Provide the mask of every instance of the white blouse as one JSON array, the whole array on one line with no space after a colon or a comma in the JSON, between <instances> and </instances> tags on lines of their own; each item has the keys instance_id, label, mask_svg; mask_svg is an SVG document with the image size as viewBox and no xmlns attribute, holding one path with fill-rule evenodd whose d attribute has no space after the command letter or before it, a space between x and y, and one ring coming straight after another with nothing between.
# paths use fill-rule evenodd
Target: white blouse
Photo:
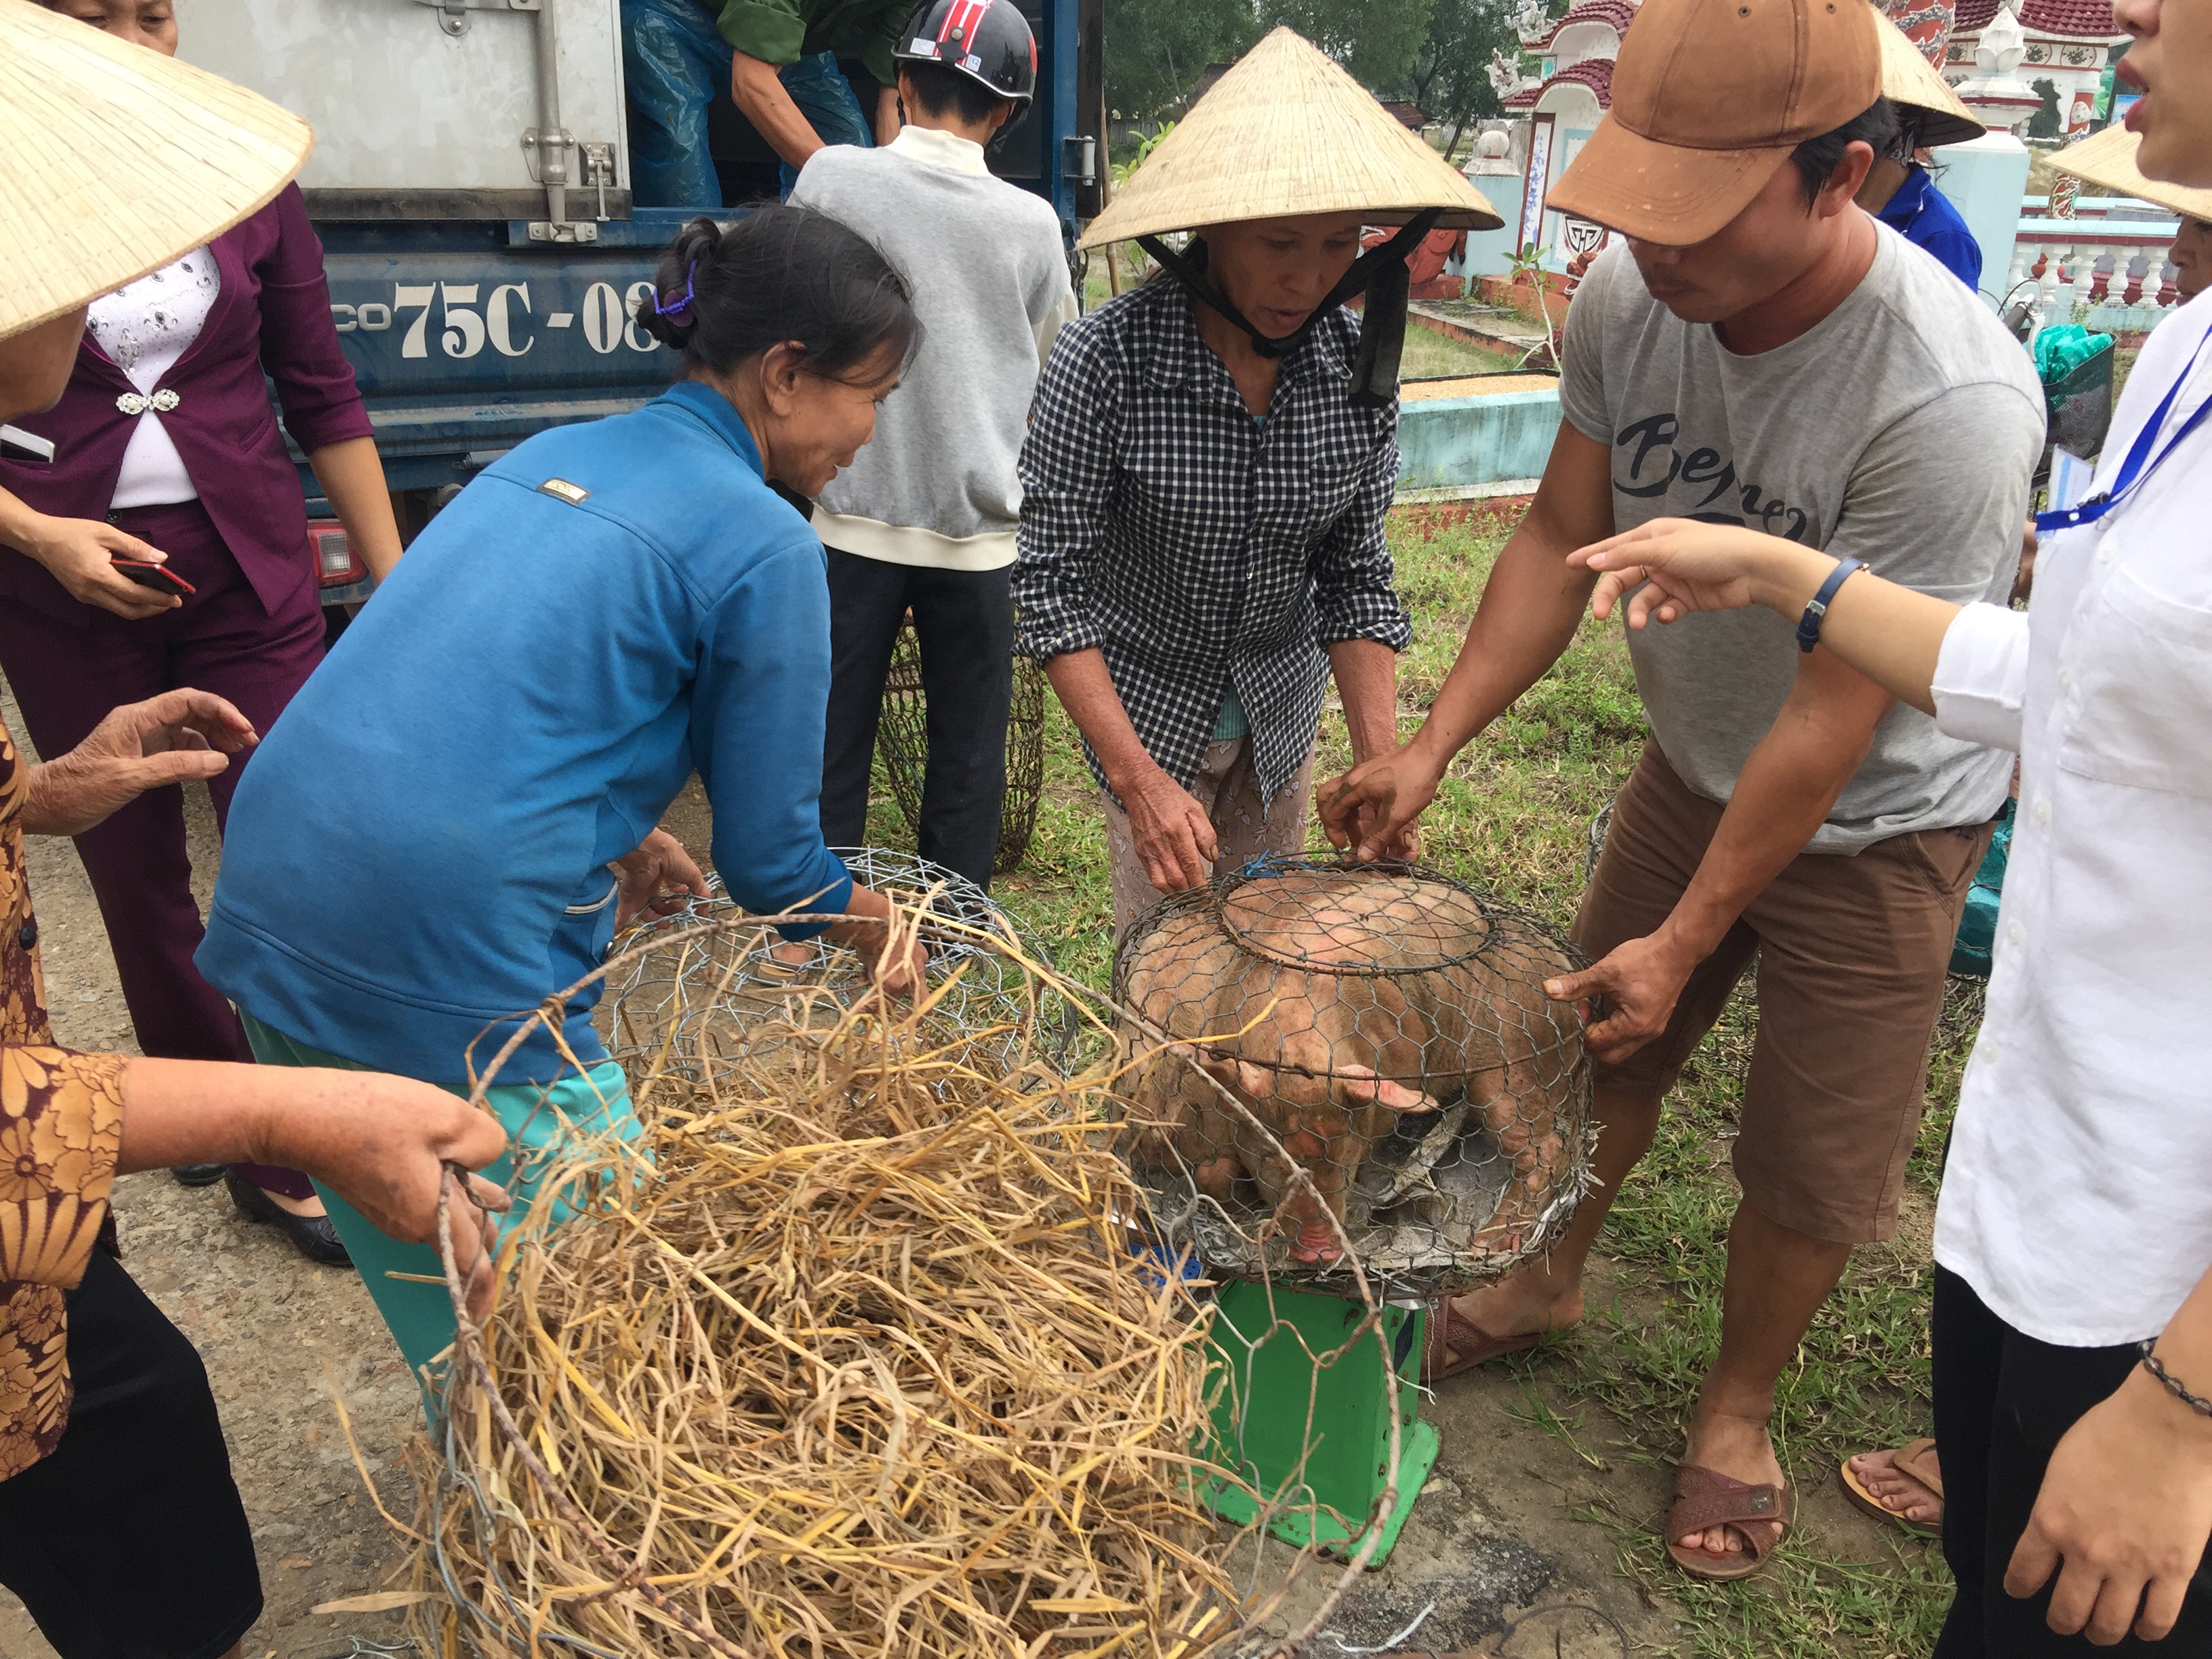
<instances>
[{"instance_id":1,"label":"white blouse","mask_svg":"<svg viewBox=\"0 0 2212 1659\"><path fill-rule=\"evenodd\" d=\"M2106 1347L2157 1334L2212 1263L2212 1071L2202 1005L2212 968L2212 421L2183 441L2122 506L2099 522L2042 538L2028 613L1969 605L1946 633L1933 685L1940 728L2021 756L2021 806L2005 876L1985 1016L1966 1072L1937 1214L1934 1254L2010 1326L2056 1346ZM2102 489L2212 325L2212 293L2178 311L2148 340L2124 391L2093 491ZM2212 391L2211 350L2168 415L2168 431Z\"/></svg>"},{"instance_id":2,"label":"white blouse","mask_svg":"<svg viewBox=\"0 0 2212 1659\"><path fill-rule=\"evenodd\" d=\"M210 250L204 246L91 304L87 325L100 350L121 368L140 393L149 394L197 339L220 292L220 274ZM157 411L150 407L141 413L125 452L110 510L196 500L198 493Z\"/></svg>"}]
</instances>

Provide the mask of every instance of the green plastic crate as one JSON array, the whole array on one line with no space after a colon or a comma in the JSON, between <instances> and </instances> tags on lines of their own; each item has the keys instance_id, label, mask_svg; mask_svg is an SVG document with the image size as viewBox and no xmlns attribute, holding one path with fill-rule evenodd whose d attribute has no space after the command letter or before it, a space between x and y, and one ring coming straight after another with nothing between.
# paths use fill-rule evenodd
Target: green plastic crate
<instances>
[{"instance_id":1,"label":"green plastic crate","mask_svg":"<svg viewBox=\"0 0 2212 1659\"><path fill-rule=\"evenodd\" d=\"M1212 1455L1275 1504L1268 1529L1297 1547L1311 1544L1331 1554L1352 1555L1389 1478L1389 1389L1395 1382L1401 1428L1396 1498L1370 1565L1386 1561L1438 1454L1438 1433L1418 1417L1418 1380L1426 1310L1385 1307L1382 1316L1394 1363L1386 1368L1359 1302L1312 1292L1237 1281L1222 1287L1210 1344L1208 1387L1216 1389ZM1216 1481L1205 1494L1214 1512L1241 1526L1259 1513L1250 1492Z\"/></svg>"}]
</instances>

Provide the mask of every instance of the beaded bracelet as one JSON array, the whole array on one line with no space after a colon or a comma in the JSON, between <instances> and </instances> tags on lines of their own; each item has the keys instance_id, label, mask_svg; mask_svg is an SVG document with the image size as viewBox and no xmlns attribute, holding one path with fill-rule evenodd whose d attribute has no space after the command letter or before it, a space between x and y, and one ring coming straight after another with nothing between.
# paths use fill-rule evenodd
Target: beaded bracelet
<instances>
[{"instance_id":1,"label":"beaded bracelet","mask_svg":"<svg viewBox=\"0 0 2212 1659\"><path fill-rule=\"evenodd\" d=\"M2200 1415L2212 1419L2212 1401L2192 1394L2181 1381L2172 1375L2153 1352L2154 1339L2137 1344L2142 1364L2169 1393Z\"/></svg>"}]
</instances>

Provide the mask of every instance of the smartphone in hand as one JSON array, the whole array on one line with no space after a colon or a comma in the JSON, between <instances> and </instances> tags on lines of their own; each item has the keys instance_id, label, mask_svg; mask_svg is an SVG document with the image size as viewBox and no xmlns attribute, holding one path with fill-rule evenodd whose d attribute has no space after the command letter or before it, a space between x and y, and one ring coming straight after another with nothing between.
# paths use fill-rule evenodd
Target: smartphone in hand
<instances>
[{"instance_id":1,"label":"smartphone in hand","mask_svg":"<svg viewBox=\"0 0 2212 1659\"><path fill-rule=\"evenodd\" d=\"M193 585L163 565L116 555L110 560L116 569L133 581L160 592L182 597L196 592Z\"/></svg>"}]
</instances>

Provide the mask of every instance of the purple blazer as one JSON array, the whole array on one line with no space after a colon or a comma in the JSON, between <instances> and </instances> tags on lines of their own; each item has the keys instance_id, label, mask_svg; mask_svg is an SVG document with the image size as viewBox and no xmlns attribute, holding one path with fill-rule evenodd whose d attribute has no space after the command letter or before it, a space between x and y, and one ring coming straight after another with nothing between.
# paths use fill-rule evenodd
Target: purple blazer
<instances>
[{"instance_id":1,"label":"purple blazer","mask_svg":"<svg viewBox=\"0 0 2212 1659\"><path fill-rule=\"evenodd\" d=\"M222 289L197 339L155 388L176 393L176 408L160 416L222 538L264 605L272 611L312 571L302 492L272 413L267 383L273 379L287 428L305 452L373 432L332 321L321 252L297 187L288 185L272 203L210 243ZM68 390L53 410L15 423L55 442L58 453L51 467L0 463L0 484L45 514L99 520L108 514L126 445L139 416L124 412L117 399L137 390L85 332ZM20 601L72 626L84 626L88 612L36 560L0 546L0 602Z\"/></svg>"}]
</instances>

